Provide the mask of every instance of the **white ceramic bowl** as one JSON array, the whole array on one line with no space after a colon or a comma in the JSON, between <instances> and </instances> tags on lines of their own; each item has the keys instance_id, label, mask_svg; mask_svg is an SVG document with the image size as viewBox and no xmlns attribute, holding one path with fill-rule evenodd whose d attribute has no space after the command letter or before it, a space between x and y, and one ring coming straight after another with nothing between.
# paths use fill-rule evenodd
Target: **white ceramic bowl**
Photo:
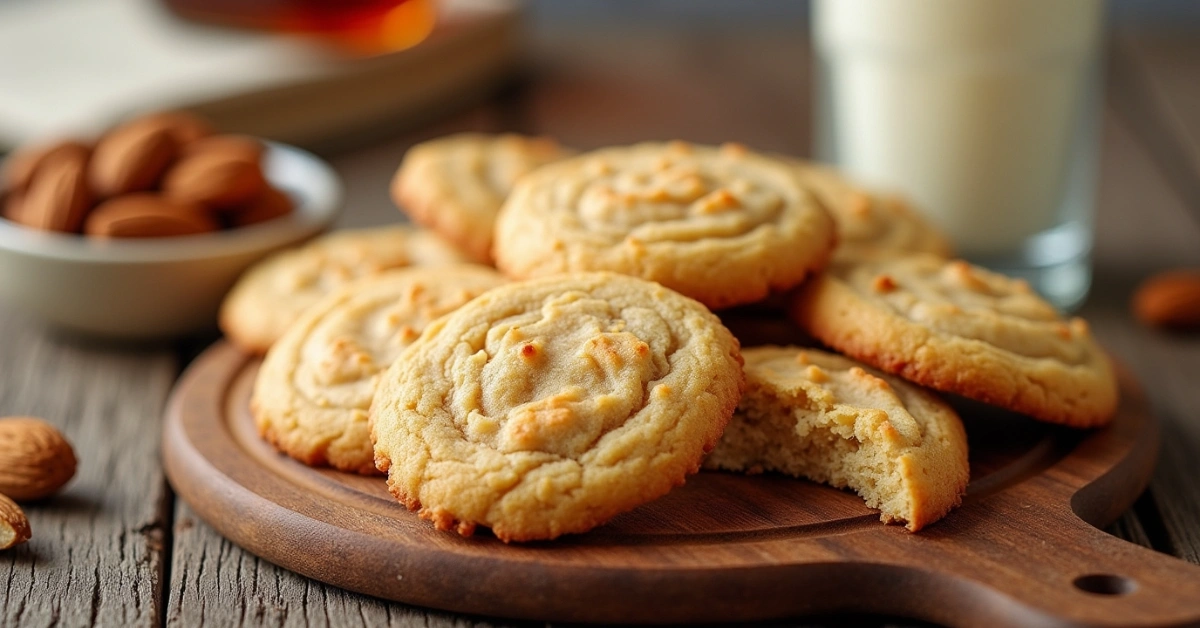
<instances>
[{"instance_id":1,"label":"white ceramic bowl","mask_svg":"<svg viewBox=\"0 0 1200 628\"><path fill-rule=\"evenodd\" d=\"M268 181L291 196L297 207L289 216L247 227L208 234L153 239L105 240L33 230L0 219L0 302L29 310L54 325L87 335L123 339L145 339L175 336L213 327L222 298L243 270L272 251L306 240L327 228L339 212L343 195L340 181L328 164L301 149L271 143L262 162Z\"/></svg>"}]
</instances>

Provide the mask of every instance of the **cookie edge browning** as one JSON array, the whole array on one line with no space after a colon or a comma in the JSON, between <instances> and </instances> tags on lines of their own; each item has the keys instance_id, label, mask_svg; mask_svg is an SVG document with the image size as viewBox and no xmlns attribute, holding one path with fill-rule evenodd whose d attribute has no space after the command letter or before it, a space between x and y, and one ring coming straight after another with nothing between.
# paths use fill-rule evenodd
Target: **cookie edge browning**
<instances>
[{"instance_id":1,"label":"cookie edge browning","mask_svg":"<svg viewBox=\"0 0 1200 628\"><path fill-rule=\"evenodd\" d=\"M332 291L303 313L268 350L257 375L250 403L251 412L260 436L282 453L311 467L325 467L365 476L382 476L374 460L374 446L368 419L363 426L363 445L352 451L348 448L331 449L334 443L347 438L346 444L353 445L349 430L343 431L338 437L315 446L306 445L301 430L289 431L277 429L277 424L298 421L295 416L301 412L321 412L329 410L298 406L296 395L301 394L291 387L290 379L300 364L286 361L289 354L279 353L287 348L301 354L309 333L331 314L354 302L364 289L369 289L381 283L391 283L403 278L409 285L422 279L461 277L474 274L493 275L501 284L504 280L496 270L481 265L462 263L436 267L414 266L400 267L361 277ZM291 395L263 394L260 382L277 371L285 371ZM353 412L346 408L337 408L336 411Z\"/></svg>"},{"instance_id":2,"label":"cookie edge browning","mask_svg":"<svg viewBox=\"0 0 1200 628\"><path fill-rule=\"evenodd\" d=\"M447 201L438 199L424 186L416 182L422 170L411 164L423 160L423 145L416 145L406 153L390 184L390 195L392 200L402 212L416 224L436 232L474 261L486 264L492 264L492 246L493 230L489 229L473 232L471 228L457 211L439 211L439 204Z\"/></svg>"},{"instance_id":3,"label":"cookie edge browning","mask_svg":"<svg viewBox=\"0 0 1200 628\"><path fill-rule=\"evenodd\" d=\"M352 464L342 456L329 456L329 446L332 441L323 443L316 447L299 445L299 436L292 432L285 436L285 432L275 428L280 419L290 419L294 421L297 410L290 397L281 399L278 395L265 395L262 391L262 383L267 376L279 369L291 372L296 366L289 367L283 360L284 356L274 349L283 346L288 337L309 329L330 312L353 297L360 281L376 279L379 275L370 275L334 290L304 312L275 342L268 346L256 377L250 401L250 411L259 435L279 452L310 467L319 468L326 467L366 476L378 476L379 472L373 465L373 455L369 456L370 462L364 464Z\"/></svg>"},{"instance_id":4,"label":"cookie edge browning","mask_svg":"<svg viewBox=\"0 0 1200 628\"><path fill-rule=\"evenodd\" d=\"M505 543L551 540L563 535L583 533L602 525L616 516L659 498L686 482L687 475L698 473L706 456L716 445L729 422L746 388L743 358L739 341L713 313L696 300L673 291L655 282L610 272L593 272L544 277L505 285L488 292L508 291L522 285L552 283L566 279L593 278L599 283L613 279L641 281L672 293L700 307L697 313L708 318L718 336L723 334L729 348L728 355L735 364L736 385L726 399L711 389L723 378L715 375L705 390L721 403L718 425L708 433L695 458L686 464L676 465L683 472L674 474L637 496L591 517L578 520L575 525L553 530L545 526L531 532L511 529L504 525L490 525L486 523L461 519L442 507L426 507L417 496L409 495L393 478L390 472L394 456L390 456L379 448L377 434L380 396L376 395L371 406L368 423L372 442L375 443L375 463L378 470L387 474L387 489L399 502L422 518L432 522L436 529L444 531L454 530L463 537L471 536L478 525L488 527L496 537ZM453 312L442 317L427 327L422 336L439 332L457 312ZM404 361L403 355L385 372L384 379L389 381L388 373ZM487 293L475 299L474 303L481 303L489 297ZM415 349L420 340L404 350L406 354Z\"/></svg>"},{"instance_id":5,"label":"cookie edge browning","mask_svg":"<svg viewBox=\"0 0 1200 628\"><path fill-rule=\"evenodd\" d=\"M518 181L496 217L492 254L496 268L513 279L532 279L558 274L596 272L614 272L661 284L714 310L758 302L774 293L787 291L803 284L832 261L838 242L838 227L832 214L791 165L778 159L748 150L737 144L714 146L684 143L694 149L740 152L752 159L768 163L787 173L810 203L813 225L810 246L796 246L795 242L777 241L757 261L713 253L707 271L721 265L723 272L699 276L692 267L680 269L680 255L658 256L658 262L651 261L653 248L665 245L677 246L685 243L642 243L628 237L620 243L603 248L605 252L621 251L620 258L609 255L595 267L598 248L566 245L560 236L550 231L545 220L526 220L516 208L526 201L530 188L542 178L562 175L559 171L608 153L627 152L647 149L668 150L674 142L643 142L635 144L609 147L583 153L548 164ZM766 258L795 249L806 252L789 263L765 263Z\"/></svg>"},{"instance_id":6,"label":"cookie edge browning","mask_svg":"<svg viewBox=\"0 0 1200 628\"><path fill-rule=\"evenodd\" d=\"M1103 426L1111 422L1119 401L1113 367L1106 353L1094 345L1094 355L1099 359L1082 366L1061 365L1066 372L1078 369L1087 375L1072 383L1069 394L1064 394L1062 382L1045 381L1020 369L1007 368L1004 363L1010 353L983 341L957 337L947 340L935 331L908 320L860 296L842 281L823 273L803 285L795 294L789 308L791 318L825 345L860 361L920 385L1028 415L1040 421L1084 429ZM951 346L953 342L966 343L975 354L996 356L1000 361L989 361L990 367L950 358L963 352L963 348Z\"/></svg>"}]
</instances>

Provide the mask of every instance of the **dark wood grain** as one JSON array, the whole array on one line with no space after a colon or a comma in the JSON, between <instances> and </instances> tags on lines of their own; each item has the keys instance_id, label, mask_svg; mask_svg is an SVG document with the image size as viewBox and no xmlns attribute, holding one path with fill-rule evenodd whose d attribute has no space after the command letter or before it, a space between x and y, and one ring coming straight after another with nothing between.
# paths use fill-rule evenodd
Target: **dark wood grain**
<instances>
[{"instance_id":1,"label":"dark wood grain","mask_svg":"<svg viewBox=\"0 0 1200 628\"><path fill-rule=\"evenodd\" d=\"M397 504L380 479L310 468L278 454L258 437L248 405L259 361L218 343L191 366L171 398L164 437L164 462L174 488L207 522L232 541L273 562L313 578L372 595L461 612L534 619L597 622L679 622L749 620L854 609L961 625L977 622L1017 626L1033 621L1102 626L1157 626L1200 621L1200 567L1115 539L1089 525L1110 523L1131 505L1148 481L1158 447L1158 427L1130 375L1122 375L1122 405L1111 427L1086 433L1041 424L974 404L961 409L971 439L972 481L964 505L919 535L877 523L877 515L848 493L785 477L702 472L667 496L618 517L597 530L547 543L505 544L485 534L467 539L437 530ZM1115 587L1120 595L1099 595Z\"/></svg>"},{"instance_id":2,"label":"dark wood grain","mask_svg":"<svg viewBox=\"0 0 1200 628\"><path fill-rule=\"evenodd\" d=\"M0 554L0 626L157 626L160 621L171 497L162 473L157 442L164 402L178 371L171 347L117 349L61 336L0 304L0 409L0 415L36 415L60 427L74 447L79 463L75 479L58 496L24 506L34 532L30 543Z\"/></svg>"}]
</instances>

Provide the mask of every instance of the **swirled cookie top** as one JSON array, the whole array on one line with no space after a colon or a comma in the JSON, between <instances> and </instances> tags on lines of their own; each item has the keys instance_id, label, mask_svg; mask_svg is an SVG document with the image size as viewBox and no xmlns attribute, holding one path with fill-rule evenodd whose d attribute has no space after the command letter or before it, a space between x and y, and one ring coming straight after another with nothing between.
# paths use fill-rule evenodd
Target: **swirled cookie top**
<instances>
[{"instance_id":1,"label":"swirled cookie top","mask_svg":"<svg viewBox=\"0 0 1200 628\"><path fill-rule=\"evenodd\" d=\"M382 228L340 231L321 237L302 247L275 254L253 267L239 280L222 305L221 326L234 342L250 350L265 351L303 311L334 290L358 278L376 274L384 270L414 265L436 265L463 262L465 258L450 246L431 234L408 226L395 226Z\"/></svg>"},{"instance_id":2,"label":"swirled cookie top","mask_svg":"<svg viewBox=\"0 0 1200 628\"><path fill-rule=\"evenodd\" d=\"M828 271L867 299L884 304L895 313L913 322L950 336L982 341L1017 356L1032 358L1053 358L1067 365L1078 365L1098 361L1100 350L1092 338L1086 322L1081 319L1064 320L1057 310L1034 292L1027 282L991 272L960 260L948 261L931 255L912 255L886 260L862 261L855 263L835 263Z\"/></svg>"},{"instance_id":3,"label":"swirled cookie top","mask_svg":"<svg viewBox=\"0 0 1200 628\"><path fill-rule=\"evenodd\" d=\"M519 181L498 218L495 248L498 266L506 273L522 278L569 271L610 270L654 280L714 307L758 300L772 290L789 288L826 262L834 242L832 220L803 184L795 169L785 162L760 155L738 145L712 147L673 142L606 148L542 167Z\"/></svg>"},{"instance_id":4,"label":"swirled cookie top","mask_svg":"<svg viewBox=\"0 0 1200 628\"><path fill-rule=\"evenodd\" d=\"M374 394L378 377L432 320L453 310L482 293L503 283L503 277L486 266L453 265L441 267L418 267L391 270L353 282L332 293L307 310L268 353L257 379L252 405L260 430L283 451L309 464L324 463L346 470L369 473L374 470L372 446L366 426L367 412Z\"/></svg>"},{"instance_id":5,"label":"swirled cookie top","mask_svg":"<svg viewBox=\"0 0 1200 628\"><path fill-rule=\"evenodd\" d=\"M736 340L705 307L657 284L611 273L588 273L521 282L493 290L430 326L384 375L371 410L377 457L390 463L392 490L411 506L419 504L435 518L489 525L503 538L547 538L597 525L606 518L665 492L698 466L701 454L715 442L736 405L743 381Z\"/></svg>"}]
</instances>

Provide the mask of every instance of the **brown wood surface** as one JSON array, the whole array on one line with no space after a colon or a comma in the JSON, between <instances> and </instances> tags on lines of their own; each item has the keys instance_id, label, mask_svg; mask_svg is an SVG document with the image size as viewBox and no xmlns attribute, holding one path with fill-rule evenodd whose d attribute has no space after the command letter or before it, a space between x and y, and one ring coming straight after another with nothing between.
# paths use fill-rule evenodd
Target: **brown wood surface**
<instances>
[{"instance_id":1,"label":"brown wood surface","mask_svg":"<svg viewBox=\"0 0 1200 628\"><path fill-rule=\"evenodd\" d=\"M36 538L26 550L0 553L0 625L138 625L163 619L177 625L319 625L492 625L494 621L421 609L350 593L267 564L228 542L170 496L156 452L159 426L142 413L159 414L178 365L194 355L195 345L131 350L80 344L60 337L0 303L0 414L39 413L64 428L77 445L86 439L79 476L63 496L28 507ZM558 134L583 147L635 139L677 136L709 141L734 138L768 149L804 154L809 143L809 65L802 23L686 26L673 19L647 24L546 23L532 30L534 70L524 91L399 136L392 134L362 148L329 156L349 186L344 225L378 224L396 218L385 187L404 150L415 141L451 131L514 129ZM1200 239L1195 150L1200 111L1195 102L1200 23L1173 23L1174 33L1119 23L1117 45L1109 51L1110 77L1097 222L1096 281L1084 311L1100 337L1141 379L1164 434L1164 447L1150 489L1108 531L1161 552L1200 562L1200 385L1200 337L1161 334L1139 327L1128 314L1127 299L1136 282L1151 271L1178 265L1200 266ZM832 619L797 618L795 624L842 623L844 614ZM859 625L877 625L881 619L864 619Z\"/></svg>"},{"instance_id":2,"label":"brown wood surface","mask_svg":"<svg viewBox=\"0 0 1200 628\"><path fill-rule=\"evenodd\" d=\"M544 543L505 544L485 533L467 539L437 529L394 502L382 479L308 467L277 453L258 436L248 405L260 362L221 342L202 354L183 376L169 403L162 450L167 473L178 494L223 536L275 564L340 587L397 601L474 614L581 622L681 622L758 620L855 608L947 623L1022 626L1032 621L1095 626L1164 626L1200 622L1200 567L1110 537L1092 526L1110 523L1132 504L1150 478L1159 444L1159 430L1133 377L1122 374L1122 405L1111 427L1089 433L1054 427L972 403L960 409L971 441L972 481L962 507L918 535L884 524L852 494L768 473L757 477L703 471L667 496L619 516L597 530Z\"/></svg>"}]
</instances>

